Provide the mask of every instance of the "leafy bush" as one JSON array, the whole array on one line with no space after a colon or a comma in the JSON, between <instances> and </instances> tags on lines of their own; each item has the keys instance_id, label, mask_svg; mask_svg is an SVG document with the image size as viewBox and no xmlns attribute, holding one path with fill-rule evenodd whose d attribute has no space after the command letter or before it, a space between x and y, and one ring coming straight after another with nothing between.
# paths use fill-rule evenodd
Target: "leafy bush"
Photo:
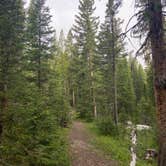
<instances>
[{"instance_id":1,"label":"leafy bush","mask_svg":"<svg viewBox=\"0 0 166 166\"><path fill-rule=\"evenodd\" d=\"M99 118L96 122L98 128L101 134L106 135L110 135L114 136L118 134L118 131L116 126L113 122L112 118L108 117L101 117L103 118Z\"/></svg>"}]
</instances>

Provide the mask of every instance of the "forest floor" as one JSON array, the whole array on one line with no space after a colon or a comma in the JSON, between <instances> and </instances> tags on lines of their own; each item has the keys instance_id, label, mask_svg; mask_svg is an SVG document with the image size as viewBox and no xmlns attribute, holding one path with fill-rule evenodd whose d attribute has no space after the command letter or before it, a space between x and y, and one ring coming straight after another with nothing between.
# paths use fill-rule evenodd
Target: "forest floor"
<instances>
[{"instance_id":1,"label":"forest floor","mask_svg":"<svg viewBox=\"0 0 166 166\"><path fill-rule=\"evenodd\" d=\"M95 148L90 142L93 141L93 137L95 137L91 134L90 134L84 123L79 121L74 121L69 135L70 144L70 148L71 162L72 166L117 166L117 164L115 161L108 159L107 158L103 153Z\"/></svg>"}]
</instances>

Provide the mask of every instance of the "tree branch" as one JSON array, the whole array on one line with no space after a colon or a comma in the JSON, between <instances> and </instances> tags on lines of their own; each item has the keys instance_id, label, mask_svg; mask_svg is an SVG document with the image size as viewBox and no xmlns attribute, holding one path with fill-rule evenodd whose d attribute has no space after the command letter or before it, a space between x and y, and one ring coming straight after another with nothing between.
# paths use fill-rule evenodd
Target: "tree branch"
<instances>
[{"instance_id":1,"label":"tree branch","mask_svg":"<svg viewBox=\"0 0 166 166\"><path fill-rule=\"evenodd\" d=\"M133 18L138 16L140 14L144 12L143 10L142 10L138 12L131 17L128 22L126 26L125 30L126 32L129 25Z\"/></svg>"},{"instance_id":2,"label":"tree branch","mask_svg":"<svg viewBox=\"0 0 166 166\"><path fill-rule=\"evenodd\" d=\"M147 36L140 48L139 48L136 53L135 60L139 55L140 51L144 48L145 48L149 40L149 38L151 34L150 31L147 35Z\"/></svg>"}]
</instances>

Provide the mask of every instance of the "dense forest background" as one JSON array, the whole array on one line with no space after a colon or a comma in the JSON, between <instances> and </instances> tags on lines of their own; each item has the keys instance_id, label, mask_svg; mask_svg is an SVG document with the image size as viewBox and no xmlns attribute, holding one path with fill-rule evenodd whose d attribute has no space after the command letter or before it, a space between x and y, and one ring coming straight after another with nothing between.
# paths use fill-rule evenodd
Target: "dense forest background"
<instances>
[{"instance_id":1,"label":"dense forest background","mask_svg":"<svg viewBox=\"0 0 166 166\"><path fill-rule=\"evenodd\" d=\"M93 121L102 134L118 137L122 137L125 132L124 126L130 121L134 124L142 124L151 126L154 139L156 141L157 132L156 127L156 120L153 77L152 62L150 51L150 47L146 47L144 54L146 60L143 66L130 52L126 52L124 38L125 36L121 29L122 20L116 16L122 4L120 0L110 0L106 7L105 20L103 24L99 24L99 18L94 15L95 9L94 0L80 0L79 11L75 18L75 23L66 37L62 30L60 34L56 34L55 28L51 27L51 16L49 12L49 8L45 5L45 0L31 0L28 11L25 11L23 0L1 0L0 5L0 165L7 166L70 166L67 148L66 133L63 128L70 126L73 114L80 118L89 122ZM133 33L138 34L138 28Z\"/></svg>"}]
</instances>

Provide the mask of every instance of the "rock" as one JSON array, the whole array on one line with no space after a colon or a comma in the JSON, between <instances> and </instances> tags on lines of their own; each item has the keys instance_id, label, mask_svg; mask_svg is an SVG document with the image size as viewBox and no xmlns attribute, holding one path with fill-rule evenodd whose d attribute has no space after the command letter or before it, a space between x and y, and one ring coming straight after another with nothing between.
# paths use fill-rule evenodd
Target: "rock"
<instances>
[{"instance_id":1,"label":"rock","mask_svg":"<svg viewBox=\"0 0 166 166\"><path fill-rule=\"evenodd\" d=\"M145 155L145 159L147 160L156 159L158 156L158 152L154 149L147 149Z\"/></svg>"},{"instance_id":2,"label":"rock","mask_svg":"<svg viewBox=\"0 0 166 166\"><path fill-rule=\"evenodd\" d=\"M151 127L147 125L143 125L140 124L136 125L136 129L141 131L142 130L147 130L151 129Z\"/></svg>"},{"instance_id":3,"label":"rock","mask_svg":"<svg viewBox=\"0 0 166 166\"><path fill-rule=\"evenodd\" d=\"M132 126L132 122L131 121L127 121L127 125L128 125Z\"/></svg>"}]
</instances>

